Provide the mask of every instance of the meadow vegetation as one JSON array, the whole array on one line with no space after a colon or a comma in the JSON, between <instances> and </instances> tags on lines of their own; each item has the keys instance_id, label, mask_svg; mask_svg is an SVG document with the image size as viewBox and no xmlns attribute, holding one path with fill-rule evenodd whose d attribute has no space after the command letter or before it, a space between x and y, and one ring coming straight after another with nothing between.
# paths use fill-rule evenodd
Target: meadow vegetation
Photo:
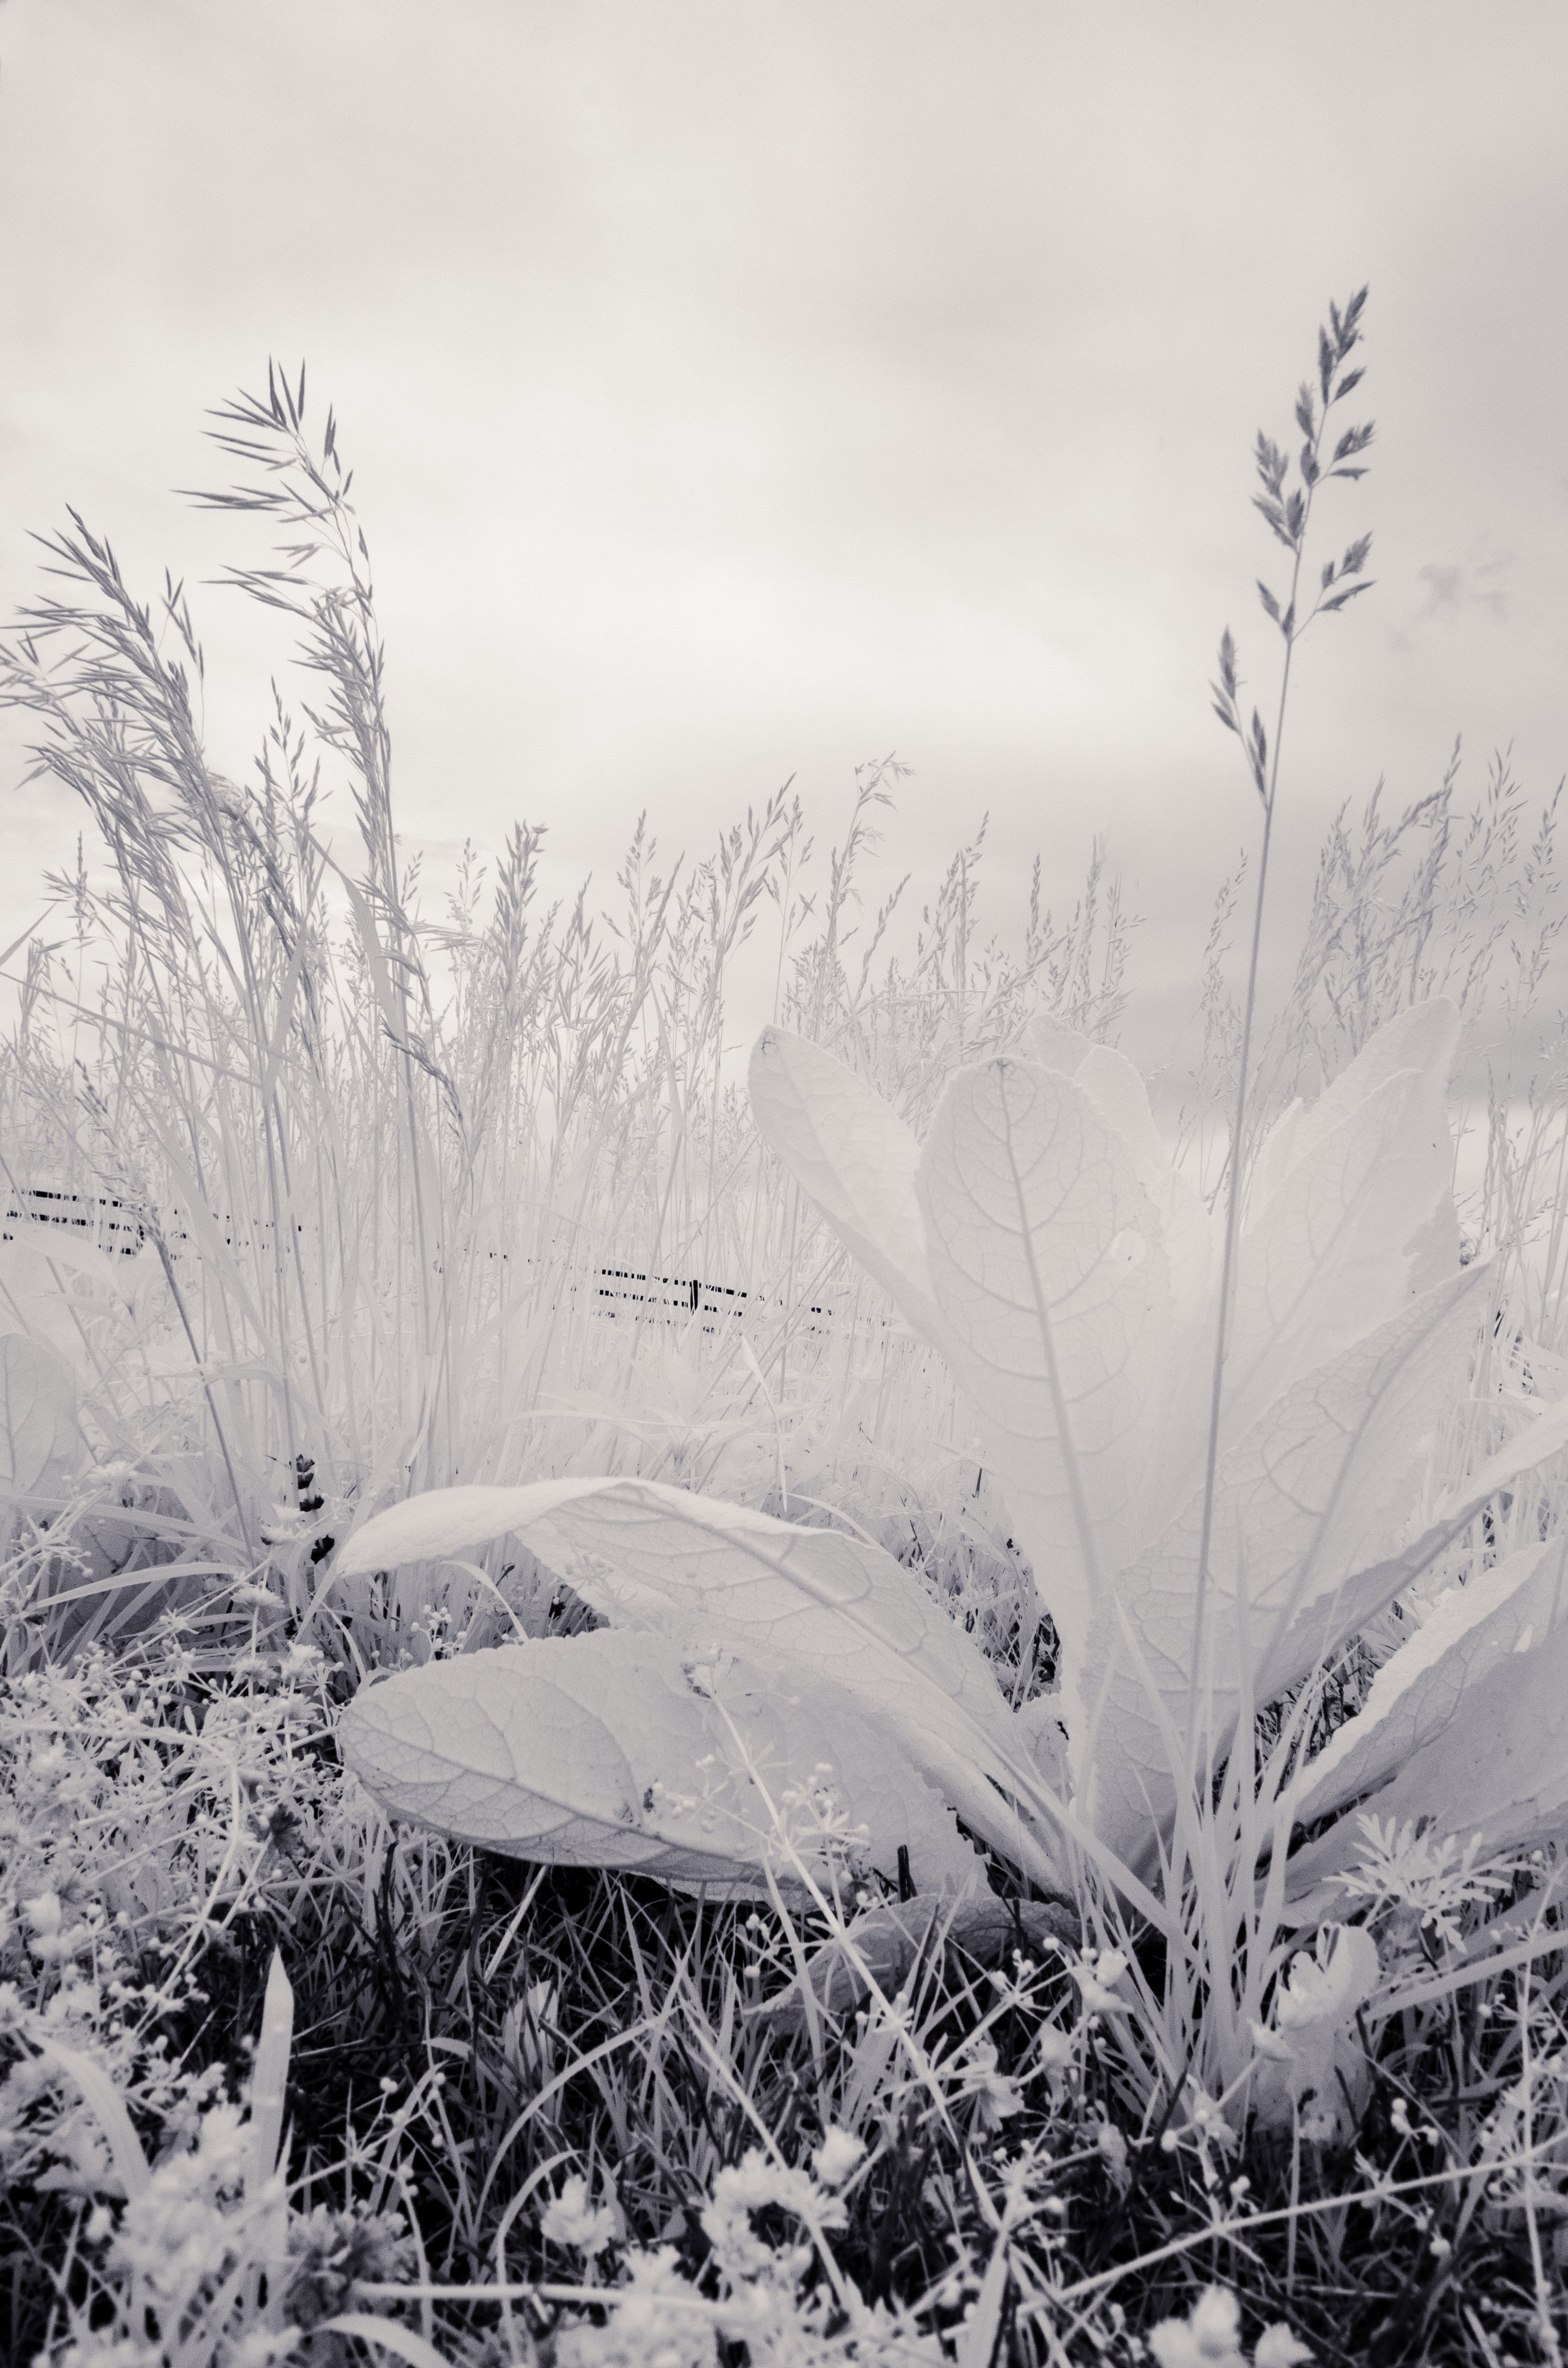
<instances>
[{"instance_id":1,"label":"meadow vegetation","mask_svg":"<svg viewBox=\"0 0 1568 2368\"><path fill-rule=\"evenodd\" d=\"M1115 1041L1135 983L1135 929L1098 849L1070 910L1034 894L1016 944L986 931L983 830L902 936L876 830L902 768L862 767L843 837L820 856L788 790L683 864L640 825L607 905L540 904L540 829L525 825L432 916L394 823L386 685L369 552L334 422L278 373L214 416L237 530L272 538L232 585L290 620L299 664L242 784L205 754L200 643L182 586L143 601L100 536L74 515L2 659L43 774L86 807L83 857L6 966L16 1005L0 1056L0 2353L69 2368L369 2362L668 2368L718 2362L1556 2362L1568 2251L1568 1962L1559 1832L1568 1800L1567 1079L1551 996L1562 910L1554 825L1499 761L1472 808L1459 768L1407 811L1344 808L1327 837L1290 996L1264 1008L1267 877L1297 643L1367 587L1365 534L1320 562L1315 512L1365 468L1371 430L1338 423L1359 376L1362 299L1334 312L1298 404L1299 456L1259 437L1257 503L1288 575L1261 596L1280 663L1268 722L1250 707L1228 632L1214 689L1257 844L1218 898L1192 993L1194 1061L1148 1098ZM745 1079L734 1068L733 977L766 946L773 1011Z\"/></svg>"}]
</instances>

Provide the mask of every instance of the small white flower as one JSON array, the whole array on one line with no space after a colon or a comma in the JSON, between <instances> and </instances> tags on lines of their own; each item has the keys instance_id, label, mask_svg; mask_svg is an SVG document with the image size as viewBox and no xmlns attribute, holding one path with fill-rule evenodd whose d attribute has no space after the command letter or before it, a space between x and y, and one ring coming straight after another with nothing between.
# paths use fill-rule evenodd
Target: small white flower
<instances>
[{"instance_id":1,"label":"small white flower","mask_svg":"<svg viewBox=\"0 0 1568 2368\"><path fill-rule=\"evenodd\" d=\"M588 2255L597 2254L615 2240L617 2214L608 2204L591 2205L585 2177L576 2173L567 2179L560 2193L550 2203L541 2221L541 2232L547 2240Z\"/></svg>"},{"instance_id":2,"label":"small white flower","mask_svg":"<svg viewBox=\"0 0 1568 2368\"><path fill-rule=\"evenodd\" d=\"M62 1922L62 1907L58 1894L48 1890L22 1903L22 1913L37 1940L46 1941L58 1932Z\"/></svg>"},{"instance_id":3,"label":"small white flower","mask_svg":"<svg viewBox=\"0 0 1568 2368\"><path fill-rule=\"evenodd\" d=\"M997 2072L997 2048L986 2040L971 2045L964 2061L964 2081L961 2095L973 2104L976 2127L984 2132L994 2132L1006 2120L1022 2110L1023 2100L1016 2080Z\"/></svg>"},{"instance_id":4,"label":"small white flower","mask_svg":"<svg viewBox=\"0 0 1568 2368\"><path fill-rule=\"evenodd\" d=\"M751 2225L751 2214L772 2207L783 2209L816 2233L846 2226L845 2205L824 2195L804 2170L769 2160L759 2148L753 2148L739 2164L723 2167L714 2180L711 2198L700 2219L722 2271L737 2291L754 2282L793 2283L811 2260L811 2246L770 2246L758 2236Z\"/></svg>"},{"instance_id":5,"label":"small white flower","mask_svg":"<svg viewBox=\"0 0 1568 2368\"><path fill-rule=\"evenodd\" d=\"M1148 2344L1160 2368L1247 2368L1241 2346L1240 2311L1234 2294L1213 2286L1199 2295L1187 2320L1167 2319L1152 2330Z\"/></svg>"},{"instance_id":6,"label":"small white flower","mask_svg":"<svg viewBox=\"0 0 1568 2368\"><path fill-rule=\"evenodd\" d=\"M1032 2051L1041 2069L1047 2072L1061 2070L1073 2061L1075 2051L1074 2043L1070 2034L1053 2024L1042 2022L1035 2033Z\"/></svg>"},{"instance_id":7,"label":"small white flower","mask_svg":"<svg viewBox=\"0 0 1568 2368\"><path fill-rule=\"evenodd\" d=\"M1199 2085L1195 2082L1189 2084L1187 2098L1190 2133L1199 2139L1227 2148L1235 2142L1235 2134L1226 2117L1222 2106Z\"/></svg>"},{"instance_id":8,"label":"small white flower","mask_svg":"<svg viewBox=\"0 0 1568 2368\"><path fill-rule=\"evenodd\" d=\"M864 2140L835 2125L827 2131L821 2146L812 2157L812 2167L819 2183L831 2189L840 2188L858 2168L866 2152Z\"/></svg>"},{"instance_id":9,"label":"small white flower","mask_svg":"<svg viewBox=\"0 0 1568 2368\"><path fill-rule=\"evenodd\" d=\"M1301 1952L1294 1959L1277 2001L1276 2021L1280 2031L1301 2031L1315 2025L1346 2026L1375 1988L1380 1974L1378 1952L1371 1936L1360 1928L1325 1926L1319 1934L1316 1956Z\"/></svg>"},{"instance_id":10,"label":"small white flower","mask_svg":"<svg viewBox=\"0 0 1568 2368\"><path fill-rule=\"evenodd\" d=\"M1128 1959L1122 1952L1111 1950L1099 1952L1097 1957L1088 1953L1082 1964L1069 1969L1079 1988L1085 2015L1129 2011L1128 2002L1114 1994L1115 1987L1127 1972Z\"/></svg>"},{"instance_id":11,"label":"small white flower","mask_svg":"<svg viewBox=\"0 0 1568 2368\"><path fill-rule=\"evenodd\" d=\"M1247 2358L1242 2347L1240 2315L1235 2296L1226 2289L1210 2288L1199 2296L1187 2321L1167 2319L1151 2332L1149 2346L1160 2368L1247 2368ZM1253 2368L1299 2368L1313 2357L1282 2321L1270 2326L1259 2338L1253 2359Z\"/></svg>"},{"instance_id":12,"label":"small white flower","mask_svg":"<svg viewBox=\"0 0 1568 2368\"><path fill-rule=\"evenodd\" d=\"M1300 2341L1284 2322L1277 2322L1267 2328L1260 2337L1255 2351L1255 2368L1298 2368L1313 2358L1310 2349Z\"/></svg>"}]
</instances>

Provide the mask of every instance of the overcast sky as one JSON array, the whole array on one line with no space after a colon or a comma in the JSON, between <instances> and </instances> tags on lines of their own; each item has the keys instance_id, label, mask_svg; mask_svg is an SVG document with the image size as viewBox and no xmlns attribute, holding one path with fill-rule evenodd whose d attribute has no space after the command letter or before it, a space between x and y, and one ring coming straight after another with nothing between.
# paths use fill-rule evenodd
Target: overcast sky
<instances>
[{"instance_id":1,"label":"overcast sky","mask_svg":"<svg viewBox=\"0 0 1568 2368\"><path fill-rule=\"evenodd\" d=\"M1372 475L1334 505L1334 541L1372 529L1377 590L1306 643L1281 812L1281 924L1301 894L1327 814L1385 774L1393 801L1435 788L1457 733L1477 792L1494 745L1543 797L1567 765L1568 475L1562 426L1568 371L1568 12L1559 0L1320 6L938 0L6 0L0 29L0 612L38 588L32 529L78 506L152 590L166 563L196 578L262 545L187 512L169 489L214 475L199 440L204 407L301 356L337 409L370 537L389 649L402 824L411 842L497 846L514 815L547 824L560 878L608 873L644 805L666 850L702 853L721 825L794 774L822 837L843 826L856 764L895 748L913 766L887 855L923 886L989 808L998 922L1012 916L1034 850L1068 902L1096 830L1148 921L1145 967L1189 1001L1214 882L1256 829L1252 794L1204 695L1220 628L1232 621L1259 686L1276 661L1251 586L1272 554L1248 500L1255 430L1284 436L1327 300L1369 279L1365 400L1379 427ZM260 730L271 651L217 592L204 595L214 757L238 775ZM18 791L16 729L0 746L0 936L24 925L32 877L71 847L77 819L58 791Z\"/></svg>"}]
</instances>

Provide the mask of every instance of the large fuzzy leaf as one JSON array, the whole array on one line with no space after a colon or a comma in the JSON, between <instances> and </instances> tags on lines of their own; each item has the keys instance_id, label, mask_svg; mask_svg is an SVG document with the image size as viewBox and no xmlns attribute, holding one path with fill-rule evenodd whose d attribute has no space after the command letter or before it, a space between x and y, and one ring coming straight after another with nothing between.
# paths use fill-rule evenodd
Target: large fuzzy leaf
<instances>
[{"instance_id":1,"label":"large fuzzy leaf","mask_svg":"<svg viewBox=\"0 0 1568 2368\"><path fill-rule=\"evenodd\" d=\"M1186 1175L1171 1164L1170 1154L1155 1124L1144 1078L1131 1062L1111 1047L1097 1045L1088 1048L1072 1071L1077 1084L1122 1139L1134 1161L1137 1177L1157 1211L1169 1270L1172 1297L1179 1314L1194 1315L1212 1280L1215 1258L1215 1229L1207 1204ZM1202 1393L1197 1392L1196 1402L1201 1409Z\"/></svg>"},{"instance_id":2,"label":"large fuzzy leaf","mask_svg":"<svg viewBox=\"0 0 1568 2368\"><path fill-rule=\"evenodd\" d=\"M1154 1121L1144 1078L1126 1057L1109 1046L1095 1045L1083 1052L1073 1072L1076 1083L1126 1144L1139 1181L1154 1209L1165 1260L1171 1313L1167 1371L1172 1386L1163 1381L1158 1393L1159 1417L1150 1440L1144 1513L1153 1517L1203 1448L1209 1408L1206 1392L1190 1384L1214 1353L1214 1321L1209 1304L1217 1275L1221 1235L1206 1202L1187 1176L1174 1165Z\"/></svg>"},{"instance_id":3,"label":"large fuzzy leaf","mask_svg":"<svg viewBox=\"0 0 1568 2368\"><path fill-rule=\"evenodd\" d=\"M1028 1024L1024 1034L1030 1057L1043 1066L1069 1076L1074 1076L1095 1044L1092 1039L1048 1014L1037 1014Z\"/></svg>"},{"instance_id":4,"label":"large fuzzy leaf","mask_svg":"<svg viewBox=\"0 0 1568 2368\"><path fill-rule=\"evenodd\" d=\"M777 1670L732 1663L720 1674L695 1671L666 1638L607 1630L567 1639L537 1640L437 1662L363 1690L344 1715L339 1735L345 1759L390 1814L523 1858L579 1865L612 1865L749 1894L762 1889L765 1865L785 1884L809 1875L832 1885L848 1835L883 1874L894 1876L903 1847L923 1888L959 1891L973 1879L977 1862L940 1804L905 1760L848 1719L833 1732L821 1702L790 1699Z\"/></svg>"},{"instance_id":5,"label":"large fuzzy leaf","mask_svg":"<svg viewBox=\"0 0 1568 2368\"><path fill-rule=\"evenodd\" d=\"M61 1488L83 1462L84 1445L78 1422L75 1383L63 1360L41 1341L18 1333L0 1334L0 1500Z\"/></svg>"},{"instance_id":6,"label":"large fuzzy leaf","mask_svg":"<svg viewBox=\"0 0 1568 2368\"><path fill-rule=\"evenodd\" d=\"M1456 1004L1439 996L1414 1005L1383 1023L1368 1040L1353 1060L1311 1105L1300 1106L1293 1159L1306 1155L1340 1125L1347 1114L1396 1076L1416 1073L1426 1080L1426 1129L1433 1163L1428 1168L1417 1216L1424 1216L1426 1199L1439 1199L1451 1184L1451 1142L1449 1130L1446 1089L1459 1039L1460 1017Z\"/></svg>"},{"instance_id":7,"label":"large fuzzy leaf","mask_svg":"<svg viewBox=\"0 0 1568 2368\"><path fill-rule=\"evenodd\" d=\"M1568 1397L1543 1405L1505 1447L1443 1497L1428 1522L1391 1554L1356 1571L1331 1599L1312 1600L1297 1616L1258 1673L1260 1688L1277 1694L1315 1665L1327 1659L1396 1598L1421 1578L1499 1494L1546 1459L1568 1447Z\"/></svg>"},{"instance_id":8,"label":"large fuzzy leaf","mask_svg":"<svg viewBox=\"0 0 1568 2368\"><path fill-rule=\"evenodd\" d=\"M1189 1178L1174 1165L1155 1123L1145 1081L1134 1064L1114 1048L1095 1043L1051 1020L1036 1019L1028 1035L1040 1064L1072 1077L1126 1145L1138 1180L1154 1208L1166 1264L1173 1324L1168 1352L1168 1372L1182 1377L1180 1387L1161 1387L1156 1439L1152 1439L1146 1514L1164 1500L1156 1472L1168 1492L1202 1448L1208 1414L1207 1395L1190 1383L1214 1351L1213 1320L1208 1304L1218 1268L1219 1236L1210 1211Z\"/></svg>"},{"instance_id":9,"label":"large fuzzy leaf","mask_svg":"<svg viewBox=\"0 0 1568 2368\"><path fill-rule=\"evenodd\" d=\"M1459 1024L1451 1006L1435 1003L1415 1008L1384 1028L1320 1099L1284 1128L1282 1148L1266 1147L1241 1245L1227 1369L1227 1400L1242 1416L1317 1367L1458 1266L1458 1242L1451 1201L1452 1149L1447 1119L1446 1085Z\"/></svg>"},{"instance_id":10,"label":"large fuzzy leaf","mask_svg":"<svg viewBox=\"0 0 1568 2368\"><path fill-rule=\"evenodd\" d=\"M916 1331L937 1345L945 1345L945 1328L931 1291L923 1224L914 1188L920 1143L889 1103L850 1068L817 1045L782 1030L769 1027L758 1038L749 1063L748 1084L753 1113L763 1137L847 1247L889 1294Z\"/></svg>"},{"instance_id":11,"label":"large fuzzy leaf","mask_svg":"<svg viewBox=\"0 0 1568 2368\"><path fill-rule=\"evenodd\" d=\"M1085 1053L1071 1073L1079 1087L1124 1141L1142 1174L1143 1164L1165 1165L1166 1153L1153 1119L1146 1083L1141 1072L1126 1056L1112 1047L1094 1044Z\"/></svg>"},{"instance_id":12,"label":"large fuzzy leaf","mask_svg":"<svg viewBox=\"0 0 1568 2368\"><path fill-rule=\"evenodd\" d=\"M1568 1811L1568 1626L1561 1623L1541 1640L1502 1655L1469 1674L1449 1716L1386 1783L1361 1804L1365 1812L1398 1826L1431 1827L1436 1836L1477 1837L1491 1850L1560 1838ZM1290 1860L1289 1891L1298 1900L1351 1864L1362 1840L1356 1816L1347 1813L1325 1835Z\"/></svg>"},{"instance_id":13,"label":"large fuzzy leaf","mask_svg":"<svg viewBox=\"0 0 1568 2368\"><path fill-rule=\"evenodd\" d=\"M1129 1144L1077 1082L1037 1064L1001 1058L959 1073L941 1096L917 1178L937 1297L953 1336L958 1380L983 1416L988 1445L1040 1591L1062 1636L1069 1682L1098 1592L1135 1543L1149 1473L1149 1439L1170 1335L1169 1290L1158 1215L1138 1178Z\"/></svg>"},{"instance_id":14,"label":"large fuzzy leaf","mask_svg":"<svg viewBox=\"0 0 1568 2368\"><path fill-rule=\"evenodd\" d=\"M1456 1276L1277 1399L1221 1460L1217 1473L1201 1667L1194 1667L1203 1497L1200 1485L1168 1528L1125 1570L1098 1610L1088 1644L1085 1685L1090 1725L1074 1744L1096 1827L1131 1864L1141 1863L1176 1794L1171 1738L1187 1736L1194 1685L1201 1689L1204 1731L1219 1754L1226 1749L1240 1705L1244 1650L1260 1704L1289 1687L1413 1576L1391 1555L1430 1457L1429 1437L1462 1376L1462 1360L1474 1334L1475 1270ZM1360 1575L1371 1561L1381 1599L1369 1602Z\"/></svg>"},{"instance_id":15,"label":"large fuzzy leaf","mask_svg":"<svg viewBox=\"0 0 1568 2368\"><path fill-rule=\"evenodd\" d=\"M1547 1645L1568 1618L1568 1541L1555 1540L1526 1549L1447 1592L1416 1632L1378 1669L1359 1713L1346 1722L1301 1774L1289 1798L1293 1823L1312 1823L1358 1799L1378 1811L1378 1790L1422 1753L1475 1715L1479 1683L1493 1671ZM1296 1891L1347 1860L1352 1845L1346 1834L1332 1834L1292 1860L1291 1888ZM1468 1814L1468 1804L1432 1800L1427 1812L1450 1830L1456 1809Z\"/></svg>"},{"instance_id":16,"label":"large fuzzy leaf","mask_svg":"<svg viewBox=\"0 0 1568 2368\"><path fill-rule=\"evenodd\" d=\"M500 1535L515 1535L544 1565L564 1577L614 1624L659 1630L687 1653L710 1646L777 1661L806 1689L831 1684L854 1700L855 1713L908 1758L978 1832L1046 1884L1061 1878L1038 1833L1024 1828L1001 1794L1041 1808L1044 1787L1016 1743L1010 1713L981 1653L889 1554L843 1531L801 1528L744 1507L707 1499L663 1484L626 1479L548 1482L513 1489L458 1488L413 1498L362 1525L339 1555L338 1569L349 1574L470 1551Z\"/></svg>"}]
</instances>

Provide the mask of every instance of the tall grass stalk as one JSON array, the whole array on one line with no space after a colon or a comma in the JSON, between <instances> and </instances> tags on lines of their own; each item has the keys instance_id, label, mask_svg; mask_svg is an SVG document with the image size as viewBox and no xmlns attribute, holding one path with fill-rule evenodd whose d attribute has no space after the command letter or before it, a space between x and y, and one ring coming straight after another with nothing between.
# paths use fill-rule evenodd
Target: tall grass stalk
<instances>
[{"instance_id":1,"label":"tall grass stalk","mask_svg":"<svg viewBox=\"0 0 1568 2368\"><path fill-rule=\"evenodd\" d=\"M1305 614L1299 613L1308 532L1319 487L1337 478L1355 482L1367 472L1354 462L1373 438L1370 425L1345 430L1327 457L1324 450L1331 415L1359 382L1363 370L1344 367L1360 340L1359 324L1369 290L1363 287L1341 311L1331 305L1332 330L1320 328L1316 390L1304 381L1296 400L1296 423L1305 439L1298 460L1300 484L1288 490L1290 465L1285 452L1259 430L1255 459L1262 490L1253 502L1290 557L1290 583L1283 605L1261 581L1258 587L1264 610L1278 628L1283 646L1272 743L1255 706L1248 727L1242 723L1234 643L1227 627L1221 640L1218 682L1212 688L1214 712L1242 745L1263 815L1242 1020L1225 1212L1198 1568L1192 1668L1203 1668L1215 1486L1220 1454L1222 1392L1244 1189L1243 1161L1269 861L1292 664L1298 642L1319 616L1340 610L1371 585L1361 574L1371 544L1369 535L1347 546L1341 562L1324 564L1320 587ZM1189 1732L1187 1757L1192 1761L1197 1736ZM1194 1689L1194 1713L1202 1695Z\"/></svg>"}]
</instances>

